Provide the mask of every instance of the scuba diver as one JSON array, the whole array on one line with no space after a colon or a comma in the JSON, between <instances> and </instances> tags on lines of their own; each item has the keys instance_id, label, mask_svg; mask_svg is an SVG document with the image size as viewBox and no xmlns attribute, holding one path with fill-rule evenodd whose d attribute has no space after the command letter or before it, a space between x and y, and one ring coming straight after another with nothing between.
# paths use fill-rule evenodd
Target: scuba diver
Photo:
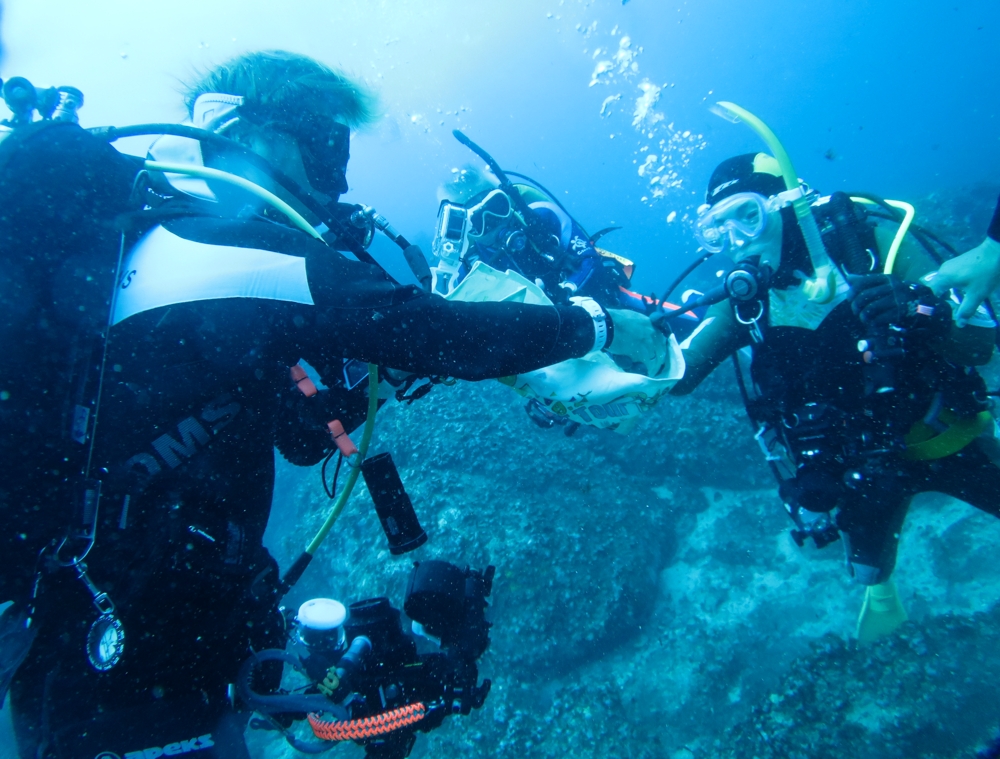
<instances>
[{"instance_id":1,"label":"scuba diver","mask_svg":"<svg viewBox=\"0 0 1000 759\"><path fill-rule=\"evenodd\" d=\"M495 269L515 271L531 281L539 282L550 298L564 301L576 294L592 297L602 304L619 304L621 291L627 287L634 268L634 263L595 245L602 236L619 228L610 227L590 236L556 198L530 178L513 171L504 174L521 179L506 190L494 179L472 167L464 167L453 182L442 188L433 251L440 259L434 270L434 291L446 296L464 279L477 261L482 261ZM511 200L515 192L518 200Z\"/></svg>"},{"instance_id":2,"label":"scuba diver","mask_svg":"<svg viewBox=\"0 0 1000 759\"><path fill-rule=\"evenodd\" d=\"M578 297L591 298L605 308L625 309L644 315L656 314L662 307L678 311L680 307L651 296L644 296L629 289L635 263L596 245L603 236L621 227L607 227L590 236L554 194L527 175L502 169L491 155L457 129L453 131L455 138L485 161L489 171L481 171L470 165L455 171L455 178L439 190L439 210L432 249L438 261L432 269L432 291L445 297L461 297L463 283L468 287L477 272L490 271L499 276L516 277L522 284L537 287L551 303L567 303ZM560 395L559 391L529 398L525 408L532 421L543 428L562 427L566 435L573 435L580 425L595 421L586 411L576 419L565 412L565 404L554 412L552 398ZM681 310L672 330L676 340L682 340L696 328L702 310ZM603 406L622 409L618 396ZM618 361L624 371L634 371L630 362ZM648 367L633 367L639 374L648 375ZM624 431L632 425L616 423L614 428Z\"/></svg>"},{"instance_id":3,"label":"scuba diver","mask_svg":"<svg viewBox=\"0 0 1000 759\"><path fill-rule=\"evenodd\" d=\"M591 297L604 307L629 309L645 314L655 311L660 300L629 290L635 263L597 245L598 240L621 227L611 226L589 235L553 193L527 175L501 169L493 157L457 129L453 135L486 162L491 174L467 166L457 172L455 178L439 190L439 210L432 249L439 262L432 268L434 292L447 297L464 280L478 261L498 270L510 270L539 285L554 303L566 302L573 296ZM687 309L675 325L675 332L681 340L697 326L698 316ZM679 307L671 304L664 306L674 311Z\"/></svg>"},{"instance_id":4,"label":"scuba diver","mask_svg":"<svg viewBox=\"0 0 1000 759\"><path fill-rule=\"evenodd\" d=\"M779 493L796 525L792 535L799 544L810 538L821 548L843 535L850 574L867 589L857 636L866 641L895 628L906 617L891 580L899 535L910 499L917 493L938 490L1000 517L1000 471L986 389L974 367L986 363L992 353L997 323L982 309L960 330L951 315L958 301L936 295L919 280L940 264L931 233L912 223L913 208L904 203L842 193L822 197L799 180L778 139L758 118L731 103L719 103L724 115L747 123L763 138L772 152L741 155L722 162L712 174L696 226L697 239L706 251L729 254L733 265L722 286L697 301L710 306L696 332L684 342L685 375L669 392L686 395L723 361L732 355L755 434L779 483Z\"/></svg>"},{"instance_id":5,"label":"scuba diver","mask_svg":"<svg viewBox=\"0 0 1000 759\"><path fill-rule=\"evenodd\" d=\"M19 755L52 759L153 755L170 744L211 756L246 757L243 733L248 717L232 686L250 652L283 647L285 632L278 602L315 554L365 465L385 365L406 372L478 380L526 371L605 348L656 364L667 343L649 320L619 319L590 301L579 305L451 302L395 281L373 263L362 243L369 214L336 206L346 187L350 129L372 120L373 98L346 77L304 56L281 52L247 53L208 72L186 95L191 123L83 130L76 121L84 95L73 87L38 89L22 78L4 82L3 95L13 114L0 131L0 284L4 317L0 337L0 407L5 433L2 439L0 601L13 601L0 618L0 703L9 691ZM348 471L329 518L284 578L261 542L273 499L275 446L295 464L314 464L337 448ZM121 154L109 144L122 136L161 135L145 160ZM277 685L281 670L265 662L254 691L262 694ZM359 446L346 434L367 417Z\"/></svg>"}]
</instances>

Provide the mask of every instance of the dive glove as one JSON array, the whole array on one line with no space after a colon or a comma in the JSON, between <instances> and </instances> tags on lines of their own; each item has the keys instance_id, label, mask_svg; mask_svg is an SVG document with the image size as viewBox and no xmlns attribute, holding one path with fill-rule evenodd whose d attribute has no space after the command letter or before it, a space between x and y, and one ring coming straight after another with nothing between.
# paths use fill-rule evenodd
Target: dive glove
<instances>
[{"instance_id":1,"label":"dive glove","mask_svg":"<svg viewBox=\"0 0 1000 759\"><path fill-rule=\"evenodd\" d=\"M945 333L951 322L951 308L945 300L934 295L930 288L922 284L905 282L895 275L870 274L857 276L849 276L850 290L848 297L853 312L868 327L884 327L891 326L907 330L921 330L936 337Z\"/></svg>"}]
</instances>

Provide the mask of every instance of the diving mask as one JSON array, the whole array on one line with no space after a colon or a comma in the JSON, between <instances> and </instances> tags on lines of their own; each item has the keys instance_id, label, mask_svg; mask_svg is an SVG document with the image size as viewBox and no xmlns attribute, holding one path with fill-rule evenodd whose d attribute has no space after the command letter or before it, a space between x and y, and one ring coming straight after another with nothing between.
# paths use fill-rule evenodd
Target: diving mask
<instances>
[{"instance_id":1,"label":"diving mask","mask_svg":"<svg viewBox=\"0 0 1000 759\"><path fill-rule=\"evenodd\" d=\"M271 121L267 126L290 136L295 139L300 151L306 175L311 186L317 191L336 198L347 192L346 170L350 155L350 130L348 126L328 118L310 117L293 122Z\"/></svg>"},{"instance_id":2,"label":"diving mask","mask_svg":"<svg viewBox=\"0 0 1000 759\"><path fill-rule=\"evenodd\" d=\"M695 229L696 239L707 252L719 254L731 246L737 249L758 238L763 234L767 227L769 212L782 204L777 198L766 198L760 194L747 192L734 194L713 205L704 205L699 208Z\"/></svg>"},{"instance_id":3,"label":"diving mask","mask_svg":"<svg viewBox=\"0 0 1000 759\"><path fill-rule=\"evenodd\" d=\"M514 208L508 195L503 190L497 189L491 191L479 202L468 209L468 236L474 243L490 244L496 236L496 232L507 227L509 221L514 214Z\"/></svg>"},{"instance_id":4,"label":"diving mask","mask_svg":"<svg viewBox=\"0 0 1000 759\"><path fill-rule=\"evenodd\" d=\"M478 202L468 207L445 200L440 204L435 237L431 248L439 258L455 262L463 261L470 245L501 248L511 253L518 253L526 248L528 241L527 235L508 195L502 190L492 190Z\"/></svg>"}]
</instances>

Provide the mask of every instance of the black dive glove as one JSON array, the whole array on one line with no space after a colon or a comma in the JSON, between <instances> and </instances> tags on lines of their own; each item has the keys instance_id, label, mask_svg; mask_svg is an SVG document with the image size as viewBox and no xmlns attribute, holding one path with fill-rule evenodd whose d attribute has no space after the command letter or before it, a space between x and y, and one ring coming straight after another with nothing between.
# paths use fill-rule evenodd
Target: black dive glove
<instances>
[{"instance_id":1,"label":"black dive glove","mask_svg":"<svg viewBox=\"0 0 1000 759\"><path fill-rule=\"evenodd\" d=\"M868 328L888 327L892 326L910 331L917 330L930 337L942 336L948 331L952 318L951 308L945 300L934 295L930 288L918 283L908 283L893 275L878 274L849 276L850 290L848 298L854 312Z\"/></svg>"}]
</instances>

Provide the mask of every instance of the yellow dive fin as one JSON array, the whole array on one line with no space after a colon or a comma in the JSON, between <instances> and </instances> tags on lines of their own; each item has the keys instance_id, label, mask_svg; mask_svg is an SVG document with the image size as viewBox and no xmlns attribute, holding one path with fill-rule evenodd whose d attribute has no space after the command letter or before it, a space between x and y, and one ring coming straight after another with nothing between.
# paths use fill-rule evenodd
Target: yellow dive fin
<instances>
[{"instance_id":1,"label":"yellow dive fin","mask_svg":"<svg viewBox=\"0 0 1000 759\"><path fill-rule=\"evenodd\" d=\"M909 618L899 598L895 584L891 579L884 583L867 587L861 612L858 620L856 635L859 643L864 644L870 643L897 630Z\"/></svg>"}]
</instances>

